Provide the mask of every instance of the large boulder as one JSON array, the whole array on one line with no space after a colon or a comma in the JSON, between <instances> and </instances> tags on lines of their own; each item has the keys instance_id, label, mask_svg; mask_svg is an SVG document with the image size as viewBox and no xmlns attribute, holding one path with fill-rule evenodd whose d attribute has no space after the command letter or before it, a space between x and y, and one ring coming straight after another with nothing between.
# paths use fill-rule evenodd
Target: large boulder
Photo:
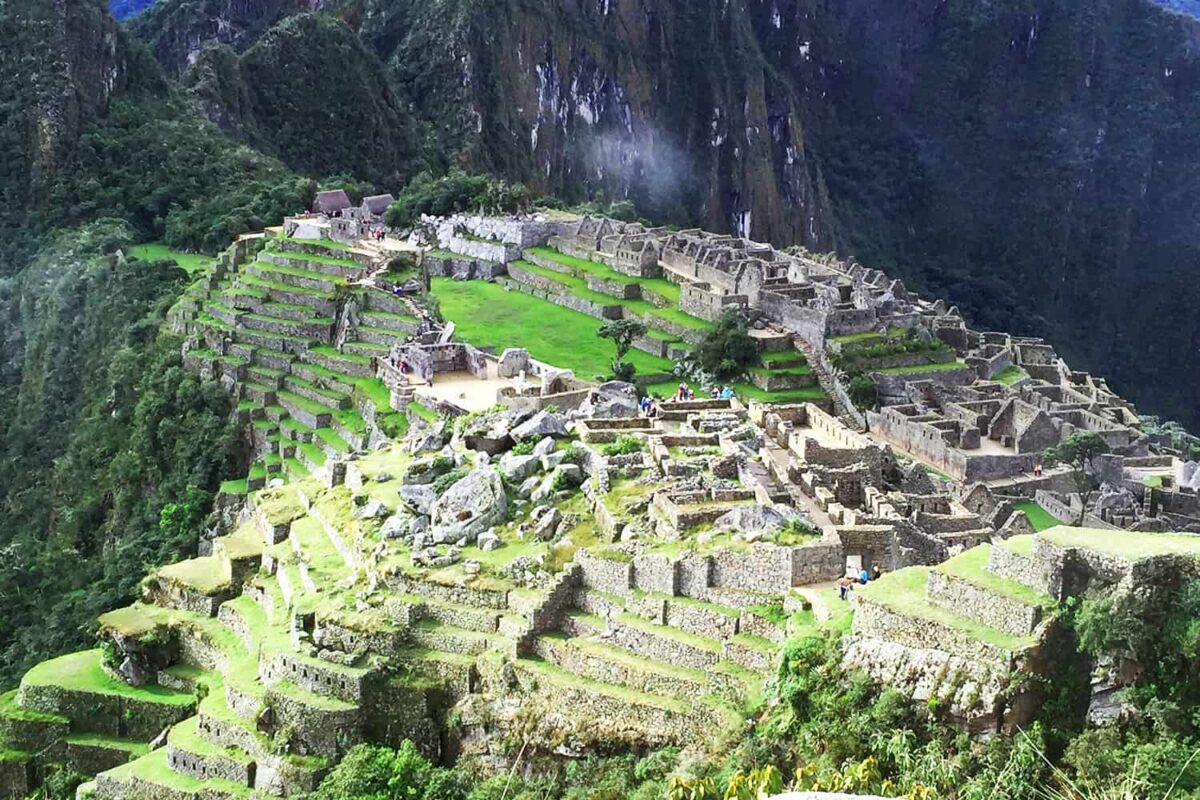
<instances>
[{"instance_id":1,"label":"large boulder","mask_svg":"<svg viewBox=\"0 0 1200 800\"><path fill-rule=\"evenodd\" d=\"M565 438L569 435L565 419L562 415L542 410L529 419L512 429L511 436L518 441L529 439L535 439L540 440L546 437Z\"/></svg>"},{"instance_id":2,"label":"large boulder","mask_svg":"<svg viewBox=\"0 0 1200 800\"><path fill-rule=\"evenodd\" d=\"M451 436L451 431L445 419L440 419L435 423L424 423L411 429L406 439L406 445L409 452L413 454L440 450L450 442Z\"/></svg>"},{"instance_id":3,"label":"large boulder","mask_svg":"<svg viewBox=\"0 0 1200 800\"><path fill-rule=\"evenodd\" d=\"M600 418L631 418L639 415L639 396L637 387L632 384L620 381L609 381L596 387L580 407L581 416Z\"/></svg>"},{"instance_id":4,"label":"large boulder","mask_svg":"<svg viewBox=\"0 0 1200 800\"><path fill-rule=\"evenodd\" d=\"M541 465L540 458L536 455L519 455L507 452L499 461L499 467L502 473L511 481L518 483L537 472Z\"/></svg>"},{"instance_id":5,"label":"large boulder","mask_svg":"<svg viewBox=\"0 0 1200 800\"><path fill-rule=\"evenodd\" d=\"M715 530L733 530L744 534L753 534L757 536L768 536L772 535L791 520L798 520L815 529L814 525L805 517L790 509L755 504L738 506L715 520L713 526Z\"/></svg>"},{"instance_id":6,"label":"large boulder","mask_svg":"<svg viewBox=\"0 0 1200 800\"><path fill-rule=\"evenodd\" d=\"M451 542L464 539L471 543L483 532L504 522L508 509L508 500L501 476L491 467L475 469L453 485L433 504L431 516L431 534L435 543Z\"/></svg>"},{"instance_id":7,"label":"large boulder","mask_svg":"<svg viewBox=\"0 0 1200 800\"><path fill-rule=\"evenodd\" d=\"M468 418L463 422L460 434L463 444L469 449L488 453L490 455L498 455L510 449L514 444L512 434L513 428L521 424L532 412L526 410L503 409L484 413Z\"/></svg>"},{"instance_id":8,"label":"large boulder","mask_svg":"<svg viewBox=\"0 0 1200 800\"><path fill-rule=\"evenodd\" d=\"M405 507L413 513L420 515L428 515L431 511L433 505L437 499L437 495L432 485L420 484L413 485L407 484L400 487L399 492L401 500Z\"/></svg>"}]
</instances>

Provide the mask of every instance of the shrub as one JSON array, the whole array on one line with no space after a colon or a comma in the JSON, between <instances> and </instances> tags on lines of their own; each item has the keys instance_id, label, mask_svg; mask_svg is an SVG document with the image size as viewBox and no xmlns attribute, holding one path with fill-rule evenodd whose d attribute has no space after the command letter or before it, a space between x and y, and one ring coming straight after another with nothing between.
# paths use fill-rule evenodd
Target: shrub
<instances>
[{"instance_id":1,"label":"shrub","mask_svg":"<svg viewBox=\"0 0 1200 800\"><path fill-rule=\"evenodd\" d=\"M748 369L756 364L759 358L757 345L747 332L745 325L736 310L730 308L721 318L715 327L693 351L693 357L703 371L721 380L731 380L742 376Z\"/></svg>"},{"instance_id":2,"label":"shrub","mask_svg":"<svg viewBox=\"0 0 1200 800\"><path fill-rule=\"evenodd\" d=\"M626 455L643 451L645 448L645 444L642 439L636 436L625 434L618 437L614 442L606 444L602 448L602 452L608 456L613 456Z\"/></svg>"},{"instance_id":3,"label":"shrub","mask_svg":"<svg viewBox=\"0 0 1200 800\"><path fill-rule=\"evenodd\" d=\"M466 211L482 211L488 213L512 213L529 207L530 197L527 189L520 183L514 184L484 176L470 175L458 170L451 170L446 176L436 177L427 172L419 174L403 189L387 211L386 222L391 227L412 227L423 214L443 216Z\"/></svg>"},{"instance_id":4,"label":"shrub","mask_svg":"<svg viewBox=\"0 0 1200 800\"><path fill-rule=\"evenodd\" d=\"M528 440L517 443L511 450L511 454L520 456L532 454L536 445L535 441L529 440Z\"/></svg>"},{"instance_id":5,"label":"shrub","mask_svg":"<svg viewBox=\"0 0 1200 800\"><path fill-rule=\"evenodd\" d=\"M442 475L433 481L432 487L436 495L441 496L447 491L456 483L468 474L469 470L464 467L460 467Z\"/></svg>"},{"instance_id":6,"label":"shrub","mask_svg":"<svg viewBox=\"0 0 1200 800\"><path fill-rule=\"evenodd\" d=\"M551 483L551 487L555 492L566 491L573 489L580 485L580 481L570 473L561 470L554 473Z\"/></svg>"}]
</instances>

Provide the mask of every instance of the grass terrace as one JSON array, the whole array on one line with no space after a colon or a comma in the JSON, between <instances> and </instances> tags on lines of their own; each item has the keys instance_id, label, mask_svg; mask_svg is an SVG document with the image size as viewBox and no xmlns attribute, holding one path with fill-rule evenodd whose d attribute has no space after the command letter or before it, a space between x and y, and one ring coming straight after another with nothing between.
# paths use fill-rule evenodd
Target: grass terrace
<instances>
[{"instance_id":1,"label":"grass terrace","mask_svg":"<svg viewBox=\"0 0 1200 800\"><path fill-rule=\"evenodd\" d=\"M188 253L174 250L164 243L145 243L129 248L128 254L134 258L144 261L156 261L171 260L191 275L202 271L214 262L213 258L202 254Z\"/></svg>"},{"instance_id":2,"label":"grass terrace","mask_svg":"<svg viewBox=\"0 0 1200 800\"><path fill-rule=\"evenodd\" d=\"M854 589L857 595L901 615L942 625L956 629L977 640L1011 652L1018 652L1032 646L1034 642L1033 637L1017 637L960 616L929 601L925 593L930 567L913 566L885 575L878 580Z\"/></svg>"},{"instance_id":3,"label":"grass terrace","mask_svg":"<svg viewBox=\"0 0 1200 800\"><path fill-rule=\"evenodd\" d=\"M680 286L663 278L640 278L629 276L619 272L605 264L568 255L548 247L527 248L529 252L543 258L602 279L614 281L629 285L636 284L668 299L673 305L678 306L680 295Z\"/></svg>"},{"instance_id":4,"label":"grass terrace","mask_svg":"<svg viewBox=\"0 0 1200 800\"><path fill-rule=\"evenodd\" d=\"M191 693L179 692L155 685L135 687L109 675L101 666L101 652L97 649L68 654L39 664L26 673L21 683L36 686L57 686L69 690L103 695L120 696L147 702L178 706L188 706L196 701Z\"/></svg>"},{"instance_id":5,"label":"grass terrace","mask_svg":"<svg viewBox=\"0 0 1200 800\"><path fill-rule=\"evenodd\" d=\"M1019 367L1014 365L1010 365L991 379L1006 385L1011 385L1029 376L1027 373Z\"/></svg>"},{"instance_id":6,"label":"grass terrace","mask_svg":"<svg viewBox=\"0 0 1200 800\"><path fill-rule=\"evenodd\" d=\"M665 320L694 330L710 330L715 326L711 323L683 312L677 308L658 308L647 300L624 299L590 290L584 279L545 268L523 261L519 261L514 264L520 268L563 285L574 296L601 305L620 305L630 313Z\"/></svg>"},{"instance_id":7,"label":"grass terrace","mask_svg":"<svg viewBox=\"0 0 1200 800\"><path fill-rule=\"evenodd\" d=\"M611 374L611 359L615 353L612 342L596 336L602 322L590 316L523 293L505 290L501 285L479 281L455 281L444 278L432 278L433 293L440 299L442 315L456 323L459 338L481 348L525 347L534 358L562 368L571 369L582 379ZM669 360L632 349L627 357L642 374L670 372L674 364ZM615 298L598 294L606 304L616 304ZM543 270L551 275L566 277L549 270Z\"/></svg>"},{"instance_id":8,"label":"grass terrace","mask_svg":"<svg viewBox=\"0 0 1200 800\"><path fill-rule=\"evenodd\" d=\"M934 363L919 365L895 367L873 370L869 372L889 375L918 374L939 371L964 370L969 367L964 361L954 361L952 362Z\"/></svg>"},{"instance_id":9,"label":"grass terrace","mask_svg":"<svg viewBox=\"0 0 1200 800\"><path fill-rule=\"evenodd\" d=\"M1022 501L1013 504L1014 510L1023 511L1036 532L1046 530L1062 524L1059 520L1034 501Z\"/></svg>"},{"instance_id":10,"label":"grass terrace","mask_svg":"<svg viewBox=\"0 0 1200 800\"><path fill-rule=\"evenodd\" d=\"M280 241L293 241L316 246L327 249L334 250L349 251L352 246L329 239L317 239L313 240L307 239L292 239L286 236L281 230L273 239Z\"/></svg>"},{"instance_id":11,"label":"grass terrace","mask_svg":"<svg viewBox=\"0 0 1200 800\"><path fill-rule=\"evenodd\" d=\"M310 254L306 253L287 252L273 249L267 251L270 255L290 260L305 261L349 268L357 268L361 265L352 259Z\"/></svg>"},{"instance_id":12,"label":"grass terrace","mask_svg":"<svg viewBox=\"0 0 1200 800\"><path fill-rule=\"evenodd\" d=\"M1039 606L1047 610L1053 610L1057 604L1052 597L1015 582L998 576L986 570L993 547L989 544L982 544L960 554L936 567L938 571L950 576L959 578L991 594L1008 598L1029 606Z\"/></svg>"},{"instance_id":13,"label":"grass terrace","mask_svg":"<svg viewBox=\"0 0 1200 800\"><path fill-rule=\"evenodd\" d=\"M1155 556L1176 555L1200 559L1200 535L1183 533L1133 533L1121 530L1093 529L1058 525L1039 534L1043 539L1061 547L1088 549L1131 561Z\"/></svg>"}]
</instances>

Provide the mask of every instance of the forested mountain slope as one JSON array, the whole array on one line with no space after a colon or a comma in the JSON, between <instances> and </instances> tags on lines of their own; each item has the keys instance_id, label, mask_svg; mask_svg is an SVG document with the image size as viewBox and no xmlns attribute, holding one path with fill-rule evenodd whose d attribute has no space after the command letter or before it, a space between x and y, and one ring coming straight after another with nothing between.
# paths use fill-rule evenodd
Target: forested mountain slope
<instances>
[{"instance_id":1,"label":"forested mountain slope","mask_svg":"<svg viewBox=\"0 0 1200 800\"><path fill-rule=\"evenodd\" d=\"M299 75L313 75L317 88L331 75L367 76L351 83L375 85L370 58L336 42L328 25L306 24L253 45L254 33L286 12L277 1L196 4L167 0L134 26L171 70L198 59L187 78L209 118L306 172L352 168L344 149L353 144L375 175L405 170L402 144L373 130L395 129L393 95L418 116L422 163L439 170L453 163L526 181L541 191L571 198L629 196L650 219L738 232L774 242L838 248L959 303L981 326L1055 337L1070 359L1110 378L1144 407L1196 423L1200 386L1184 376L1200 369L1199 284L1191 278L1200 237L1196 212L1198 83L1191 21L1143 0L1009 0L984 6L963 0L895 4L861 0L830 5L806 0L742 0L726 4L605 2L364 0L324 5L345 20L387 65L390 87L372 103L320 93L333 117L347 113L346 140L326 146L327 116L305 111ZM238 22L217 38L249 51L237 65L230 52L200 54L216 5ZM246 97L269 91L289 99L261 112ZM301 62L281 56L301 50L300 36L312 36L314 57ZM287 119L278 137L263 112Z\"/></svg>"}]
</instances>

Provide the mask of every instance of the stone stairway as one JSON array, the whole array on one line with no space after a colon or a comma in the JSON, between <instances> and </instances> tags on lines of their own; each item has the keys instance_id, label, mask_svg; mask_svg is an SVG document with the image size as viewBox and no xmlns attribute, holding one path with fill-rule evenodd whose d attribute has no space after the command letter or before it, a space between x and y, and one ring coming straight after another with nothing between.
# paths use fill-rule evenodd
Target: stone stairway
<instances>
[{"instance_id":1,"label":"stone stairway","mask_svg":"<svg viewBox=\"0 0 1200 800\"><path fill-rule=\"evenodd\" d=\"M797 335L793 340L797 350L803 354L808 364L817 378L819 384L833 403L836 415L849 427L861 433L867 429L866 419L853 404L837 376L825 352L814 347L801 337Z\"/></svg>"}]
</instances>

